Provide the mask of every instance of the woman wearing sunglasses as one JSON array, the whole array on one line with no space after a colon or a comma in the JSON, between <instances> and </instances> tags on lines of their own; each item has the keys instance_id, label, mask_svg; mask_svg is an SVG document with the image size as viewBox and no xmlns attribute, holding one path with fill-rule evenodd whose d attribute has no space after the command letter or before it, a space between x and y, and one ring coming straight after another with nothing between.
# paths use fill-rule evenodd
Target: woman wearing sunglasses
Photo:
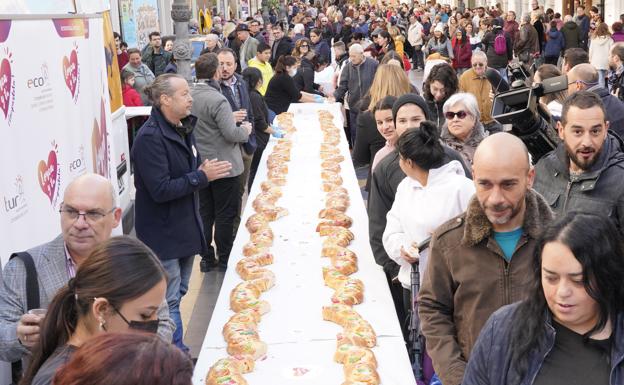
<instances>
[{"instance_id":1,"label":"woman wearing sunglasses","mask_svg":"<svg viewBox=\"0 0 624 385\"><path fill-rule=\"evenodd\" d=\"M617 385L624 383L624 262L621 239L613 223L607 217L577 212L569 212L546 229L536 249L531 291L525 301L504 307L492 315L482 330L470 358L462 385L549 385L572 384Z\"/></svg>"},{"instance_id":2,"label":"woman wearing sunglasses","mask_svg":"<svg viewBox=\"0 0 624 385\"><path fill-rule=\"evenodd\" d=\"M292 55L294 57L299 61L300 61L302 57L311 52L311 41L307 38L303 38L299 39L295 44Z\"/></svg>"},{"instance_id":3,"label":"woman wearing sunglasses","mask_svg":"<svg viewBox=\"0 0 624 385\"><path fill-rule=\"evenodd\" d=\"M479 144L487 135L480 120L480 115L478 103L475 97L469 93L458 93L451 96L443 105L443 111L445 118L445 122L441 130L441 138L443 142L460 153L467 164L472 164L472 160L476 149Z\"/></svg>"},{"instance_id":4,"label":"woman wearing sunglasses","mask_svg":"<svg viewBox=\"0 0 624 385\"><path fill-rule=\"evenodd\" d=\"M164 301L167 281L165 272L160 262L150 249L138 240L125 236L112 238L95 249L91 255L81 264L76 273L66 286L59 290L47 310L41 330L40 342L34 348L31 362L20 385L49 385L57 369L68 361L77 348L93 337L104 332L117 332L138 331L156 333L160 325L159 315L168 308Z\"/></svg>"}]
</instances>

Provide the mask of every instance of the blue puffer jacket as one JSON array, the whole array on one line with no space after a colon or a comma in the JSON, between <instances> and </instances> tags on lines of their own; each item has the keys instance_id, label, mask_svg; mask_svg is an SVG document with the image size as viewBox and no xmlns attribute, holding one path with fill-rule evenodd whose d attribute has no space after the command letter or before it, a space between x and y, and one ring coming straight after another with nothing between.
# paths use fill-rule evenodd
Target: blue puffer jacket
<instances>
[{"instance_id":1,"label":"blue puffer jacket","mask_svg":"<svg viewBox=\"0 0 624 385\"><path fill-rule=\"evenodd\" d=\"M560 31L555 28L551 28L551 29L548 33L548 39L545 46L545 57L556 57L561 56L565 48L565 37Z\"/></svg>"},{"instance_id":2,"label":"blue puffer jacket","mask_svg":"<svg viewBox=\"0 0 624 385\"><path fill-rule=\"evenodd\" d=\"M530 354L528 362L528 369L526 374L519 382L511 360L514 347L510 345L511 334L513 329L519 327L515 319L515 312L520 303L518 302L501 308L490 317L480 334L472 353L466 369L462 385L490 385L509 384L532 385L545 359L555 344L555 330L551 323L550 312L543 328L546 337L541 345ZM624 313L619 313L614 324L614 335L611 356L611 362L610 385L620 385L624 383Z\"/></svg>"}]
</instances>

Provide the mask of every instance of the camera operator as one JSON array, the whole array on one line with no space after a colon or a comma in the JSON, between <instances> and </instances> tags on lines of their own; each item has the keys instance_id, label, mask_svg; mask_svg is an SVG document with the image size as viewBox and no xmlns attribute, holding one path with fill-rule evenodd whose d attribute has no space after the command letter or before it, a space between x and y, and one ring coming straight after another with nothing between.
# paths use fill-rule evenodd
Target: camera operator
<instances>
[{"instance_id":1,"label":"camera operator","mask_svg":"<svg viewBox=\"0 0 624 385\"><path fill-rule=\"evenodd\" d=\"M563 91L556 92L541 96L540 101L547 109L555 121L559 121L561 117L562 104L567 96L567 90L561 90ZM533 78L533 85L541 84L545 80L557 77L562 75L561 71L554 65L550 64L543 64L537 68Z\"/></svg>"},{"instance_id":2,"label":"camera operator","mask_svg":"<svg viewBox=\"0 0 624 385\"><path fill-rule=\"evenodd\" d=\"M598 72L592 64L578 64L569 71L567 75L568 79L568 96L581 90L585 90L593 92L601 98L606 111L606 119L609 123L609 129L614 132L622 138L624 138L624 102L620 101L616 96L610 94L608 90L599 84L599 76Z\"/></svg>"},{"instance_id":3,"label":"camera operator","mask_svg":"<svg viewBox=\"0 0 624 385\"><path fill-rule=\"evenodd\" d=\"M610 217L622 232L620 218L624 218L624 156L621 139L607 133L609 124L606 120L606 111L599 96L590 91L578 91L566 99L563 105L562 118L557 124L559 136L562 141L554 151L540 159L536 166L535 190L542 194L557 216L573 210L594 213Z\"/></svg>"},{"instance_id":4,"label":"camera operator","mask_svg":"<svg viewBox=\"0 0 624 385\"><path fill-rule=\"evenodd\" d=\"M570 48L565 51L564 54L562 68L562 72L565 74L574 67L579 64L585 63L589 63L589 57L587 51L581 48Z\"/></svg>"}]
</instances>

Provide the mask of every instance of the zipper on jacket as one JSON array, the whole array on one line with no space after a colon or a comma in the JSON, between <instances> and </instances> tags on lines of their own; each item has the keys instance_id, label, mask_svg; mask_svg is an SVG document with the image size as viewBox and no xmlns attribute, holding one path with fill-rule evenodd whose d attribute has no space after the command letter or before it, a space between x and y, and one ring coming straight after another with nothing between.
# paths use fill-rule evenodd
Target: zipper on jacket
<instances>
[{"instance_id":1,"label":"zipper on jacket","mask_svg":"<svg viewBox=\"0 0 624 385\"><path fill-rule=\"evenodd\" d=\"M504 290L505 305L510 304L511 304L511 299L509 279L509 270L510 262L508 262L504 259L503 258L504 268L504 280L503 284Z\"/></svg>"},{"instance_id":2,"label":"zipper on jacket","mask_svg":"<svg viewBox=\"0 0 624 385\"><path fill-rule=\"evenodd\" d=\"M611 367L609 379L609 384L612 385L616 385L616 383L614 381L614 374L615 368L621 364L624 360L624 356L620 356L616 361L616 362L611 364ZM615 344L615 341L612 343Z\"/></svg>"},{"instance_id":3,"label":"zipper on jacket","mask_svg":"<svg viewBox=\"0 0 624 385\"><path fill-rule=\"evenodd\" d=\"M539 365L536 369L537 369L534 374L529 384L529 385L533 385L537 376L539 373L543 364L543 363L548 355L551 351L554 346L555 342L553 342L548 350L545 352Z\"/></svg>"},{"instance_id":4,"label":"zipper on jacket","mask_svg":"<svg viewBox=\"0 0 624 385\"><path fill-rule=\"evenodd\" d=\"M360 68L358 65L357 69L358 75L358 90L360 94L360 98L364 97L364 95L362 95L362 88L361 75Z\"/></svg>"},{"instance_id":5,"label":"zipper on jacket","mask_svg":"<svg viewBox=\"0 0 624 385\"><path fill-rule=\"evenodd\" d=\"M570 180L569 182L568 180L567 186L565 192L565 198L562 210L562 212L565 212L566 210L567 205L569 197L571 191L572 183L574 183Z\"/></svg>"}]
</instances>

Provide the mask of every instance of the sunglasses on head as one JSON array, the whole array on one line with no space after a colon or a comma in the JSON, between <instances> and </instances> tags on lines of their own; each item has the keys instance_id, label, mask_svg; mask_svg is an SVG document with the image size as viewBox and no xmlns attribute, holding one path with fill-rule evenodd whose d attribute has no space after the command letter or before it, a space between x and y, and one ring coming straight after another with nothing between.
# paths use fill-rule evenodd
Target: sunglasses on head
<instances>
[{"instance_id":1,"label":"sunglasses on head","mask_svg":"<svg viewBox=\"0 0 624 385\"><path fill-rule=\"evenodd\" d=\"M465 111L461 111L455 112L449 111L445 113L445 116L447 120L452 120L456 115L459 119L463 119L467 117L468 113Z\"/></svg>"}]
</instances>

